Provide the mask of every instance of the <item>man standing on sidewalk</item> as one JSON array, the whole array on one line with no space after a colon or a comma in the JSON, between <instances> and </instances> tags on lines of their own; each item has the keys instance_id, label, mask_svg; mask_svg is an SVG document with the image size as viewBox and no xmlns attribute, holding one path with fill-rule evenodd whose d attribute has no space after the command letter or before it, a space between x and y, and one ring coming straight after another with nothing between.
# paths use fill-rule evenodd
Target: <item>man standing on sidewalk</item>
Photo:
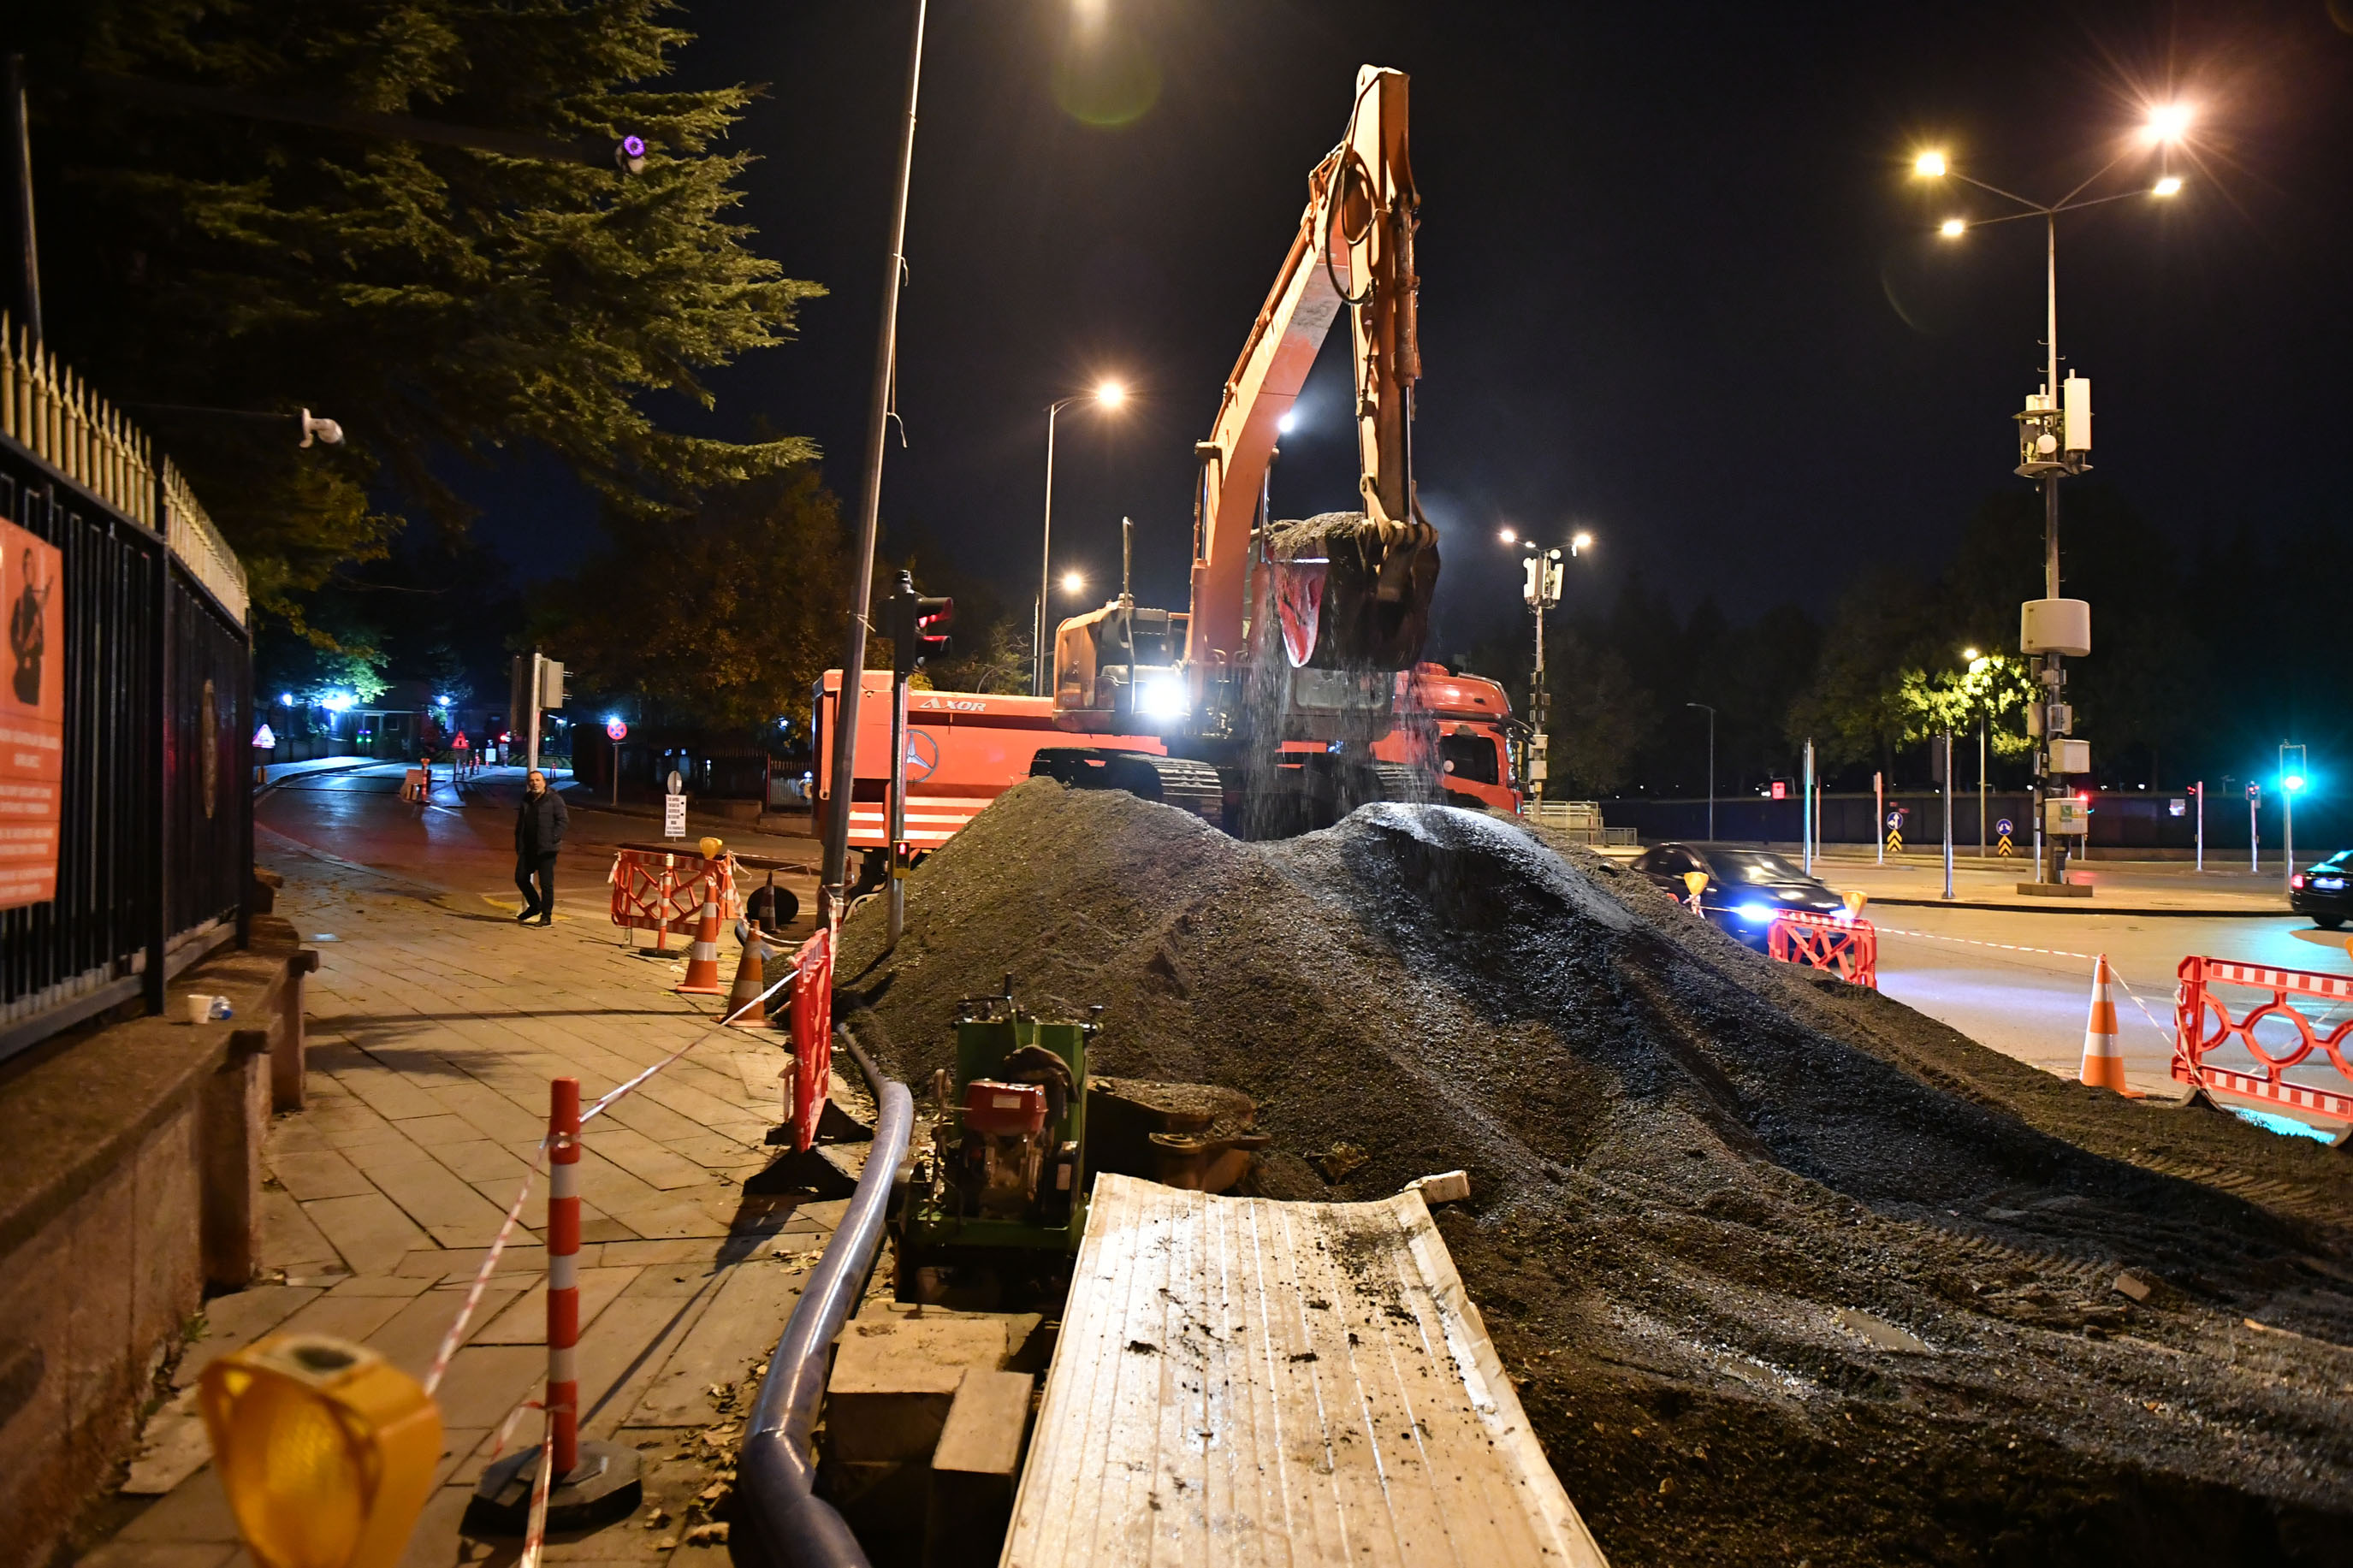
<instances>
[{"instance_id":1,"label":"man standing on sidewalk","mask_svg":"<svg viewBox=\"0 0 2353 1568\"><path fill-rule=\"evenodd\" d=\"M560 843L568 825L568 812L559 795L550 789L544 773L535 768L527 773L525 793L519 810L515 833L517 861L515 882L524 898L519 922L551 925L554 907L554 877Z\"/></svg>"}]
</instances>

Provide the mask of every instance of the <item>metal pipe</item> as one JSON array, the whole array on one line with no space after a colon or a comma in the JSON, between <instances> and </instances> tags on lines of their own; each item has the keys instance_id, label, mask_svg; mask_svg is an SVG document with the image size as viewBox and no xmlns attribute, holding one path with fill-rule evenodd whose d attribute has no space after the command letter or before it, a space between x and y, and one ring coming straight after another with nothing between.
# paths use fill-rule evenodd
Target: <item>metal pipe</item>
<instances>
[{"instance_id":1,"label":"metal pipe","mask_svg":"<svg viewBox=\"0 0 2353 1568\"><path fill-rule=\"evenodd\" d=\"M904 264L903 251L927 0L916 0L894 205L876 355L847 631L833 747L831 811L825 821L820 883L820 921L838 919L847 881L848 838L854 790L855 755L879 521L879 502L895 364L896 319Z\"/></svg>"},{"instance_id":2,"label":"metal pipe","mask_svg":"<svg viewBox=\"0 0 2353 1568\"><path fill-rule=\"evenodd\" d=\"M895 1174L907 1146L913 1121L912 1096L905 1085L888 1079L846 1028L835 1033L862 1071L879 1107L878 1122L865 1167L839 1227L804 1288L770 1361L757 1405L738 1457L739 1489L751 1535L767 1562L780 1568L868 1568L869 1559L836 1509L814 1495L815 1464L810 1442L829 1367L829 1349L859 1298L881 1236Z\"/></svg>"}]
</instances>

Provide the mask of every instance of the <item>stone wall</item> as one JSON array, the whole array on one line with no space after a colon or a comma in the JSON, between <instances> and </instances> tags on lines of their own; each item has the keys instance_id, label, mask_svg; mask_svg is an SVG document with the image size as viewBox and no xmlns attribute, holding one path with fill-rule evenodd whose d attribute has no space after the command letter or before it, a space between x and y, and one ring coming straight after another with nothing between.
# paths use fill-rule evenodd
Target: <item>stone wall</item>
<instances>
[{"instance_id":1,"label":"stone wall","mask_svg":"<svg viewBox=\"0 0 2353 1568\"><path fill-rule=\"evenodd\" d=\"M75 1515L133 1447L156 1372L175 1352L207 1289L242 1289L259 1267L260 1150L274 1100L284 1109L301 1102L301 976L316 963L283 919L257 917L250 947L194 967L173 984L165 1016L87 1028L9 1064L0 1081L0 1564L45 1563ZM190 993L227 995L235 1012L229 1022L188 1026L183 999Z\"/></svg>"}]
</instances>

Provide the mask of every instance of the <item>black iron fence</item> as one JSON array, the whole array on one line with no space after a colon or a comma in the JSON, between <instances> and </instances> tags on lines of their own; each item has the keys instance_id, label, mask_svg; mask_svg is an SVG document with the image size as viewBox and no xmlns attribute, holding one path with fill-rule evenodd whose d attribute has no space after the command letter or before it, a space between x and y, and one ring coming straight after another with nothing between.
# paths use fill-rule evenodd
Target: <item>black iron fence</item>
<instances>
[{"instance_id":1,"label":"black iron fence","mask_svg":"<svg viewBox=\"0 0 2353 1568\"><path fill-rule=\"evenodd\" d=\"M42 358L29 373L23 349L0 336L0 513L62 551L64 742L58 884L51 901L0 912L0 1060L100 1012L137 1001L160 1010L166 981L211 950L244 939L251 863L251 662L241 570L167 463L151 461L144 440Z\"/></svg>"}]
</instances>

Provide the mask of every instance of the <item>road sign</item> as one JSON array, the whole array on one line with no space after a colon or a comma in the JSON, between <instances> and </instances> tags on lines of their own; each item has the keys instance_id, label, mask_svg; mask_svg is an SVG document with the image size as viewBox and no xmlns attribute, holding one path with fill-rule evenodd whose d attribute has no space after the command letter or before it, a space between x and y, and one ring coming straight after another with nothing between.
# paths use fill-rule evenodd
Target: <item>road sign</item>
<instances>
[{"instance_id":1,"label":"road sign","mask_svg":"<svg viewBox=\"0 0 2353 1568\"><path fill-rule=\"evenodd\" d=\"M2006 816L1996 820L1996 832L2006 838L2014 833L2013 820Z\"/></svg>"},{"instance_id":2,"label":"road sign","mask_svg":"<svg viewBox=\"0 0 2353 1568\"><path fill-rule=\"evenodd\" d=\"M665 784L665 792L667 795L675 797L683 795L683 778L680 771L673 769L668 773Z\"/></svg>"},{"instance_id":3,"label":"road sign","mask_svg":"<svg viewBox=\"0 0 2353 1568\"><path fill-rule=\"evenodd\" d=\"M605 731L609 740L617 742L626 739L628 731L628 726L623 721L617 718L607 721Z\"/></svg>"},{"instance_id":4,"label":"road sign","mask_svg":"<svg viewBox=\"0 0 2353 1568\"><path fill-rule=\"evenodd\" d=\"M258 749L273 750L277 743L275 736L269 726L265 722L258 727L252 742L253 746Z\"/></svg>"},{"instance_id":5,"label":"road sign","mask_svg":"<svg viewBox=\"0 0 2353 1568\"><path fill-rule=\"evenodd\" d=\"M669 838L683 838L686 834L686 796L674 794L666 796L664 802L664 837Z\"/></svg>"},{"instance_id":6,"label":"road sign","mask_svg":"<svg viewBox=\"0 0 2353 1568\"><path fill-rule=\"evenodd\" d=\"M1777 801L1787 799L1788 786L1786 781L1777 779L1770 782L1770 799Z\"/></svg>"}]
</instances>

